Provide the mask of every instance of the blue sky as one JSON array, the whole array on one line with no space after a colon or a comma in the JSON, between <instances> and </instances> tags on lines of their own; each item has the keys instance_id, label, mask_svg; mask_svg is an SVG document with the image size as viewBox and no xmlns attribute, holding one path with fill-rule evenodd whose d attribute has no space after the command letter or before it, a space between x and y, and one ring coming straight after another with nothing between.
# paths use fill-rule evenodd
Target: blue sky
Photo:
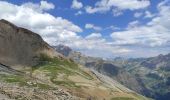
<instances>
[{"instance_id":1,"label":"blue sky","mask_svg":"<svg viewBox=\"0 0 170 100\"><path fill-rule=\"evenodd\" d=\"M101 57L110 58L118 56L125 57L147 57L159 55L160 53L164 54L169 53L170 49L169 45L170 41L170 20L168 16L170 13L170 0L55 0L41 1L37 0L33 1L25 0L6 0L4 1L0 1L0 19L5 19L10 21L14 23L19 26L27 28L39 34L43 37L45 41L52 45L64 44L74 49L82 52L87 55ZM27 21L23 20L27 18Z\"/></svg>"},{"instance_id":2,"label":"blue sky","mask_svg":"<svg viewBox=\"0 0 170 100\"><path fill-rule=\"evenodd\" d=\"M134 13L139 12L145 12L146 10L146 9L141 9L133 11L126 10L123 12L125 13L120 16L113 16L112 12L110 11L107 12L103 14L100 13L90 14L85 13L85 9L81 8L82 9L72 9L70 8L72 4L72 0L48 0L48 2L52 3L56 6L55 9L48 11L51 14L55 16L59 16L69 20L73 22L75 24L81 27L82 28L84 28L85 24L90 23L95 24L93 25L99 26L103 28L105 28L113 25L114 26L123 29L127 27L129 22L133 21L137 19L142 21L142 23L144 23L149 20L148 19L138 18L134 18ZM154 13L158 12L157 11L156 7L162 0L150 0L151 5L147 7L147 11L148 10ZM84 5L82 6L94 6L96 2L100 1L98 0L81 0L77 1L80 2ZM9 2L20 5L24 3L28 2L28 0L9 0ZM91 33L92 32L96 32L92 30L85 30L80 34L83 36L85 36ZM108 35L113 31L108 29L109 30L101 30L102 32L100 33L104 35ZM75 15L78 11L82 11L83 13L82 15L76 16ZM35 0L37 1L30 1L34 3L39 3L39 0Z\"/></svg>"}]
</instances>

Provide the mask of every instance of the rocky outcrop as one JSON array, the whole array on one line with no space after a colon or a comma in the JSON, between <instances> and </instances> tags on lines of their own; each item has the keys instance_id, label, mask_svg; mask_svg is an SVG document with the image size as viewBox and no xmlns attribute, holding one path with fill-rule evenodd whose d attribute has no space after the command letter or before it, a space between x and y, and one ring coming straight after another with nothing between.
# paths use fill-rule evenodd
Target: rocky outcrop
<instances>
[{"instance_id":1,"label":"rocky outcrop","mask_svg":"<svg viewBox=\"0 0 170 100\"><path fill-rule=\"evenodd\" d=\"M26 100L77 100L80 98L71 95L71 94L66 91L64 91L63 89L49 90L51 89L47 90L44 90L36 88L25 87L21 87L17 85L6 83L4 83L0 82L0 100L20 100L24 98Z\"/></svg>"},{"instance_id":2,"label":"rocky outcrop","mask_svg":"<svg viewBox=\"0 0 170 100\"><path fill-rule=\"evenodd\" d=\"M7 21L2 19L1 21L0 19L0 62L3 64L13 66L33 66L37 64L39 60L41 55L44 54L49 56L52 57L57 56L55 57L62 56L53 49L37 34L33 32L23 28L18 27L11 23Z\"/></svg>"}]
</instances>

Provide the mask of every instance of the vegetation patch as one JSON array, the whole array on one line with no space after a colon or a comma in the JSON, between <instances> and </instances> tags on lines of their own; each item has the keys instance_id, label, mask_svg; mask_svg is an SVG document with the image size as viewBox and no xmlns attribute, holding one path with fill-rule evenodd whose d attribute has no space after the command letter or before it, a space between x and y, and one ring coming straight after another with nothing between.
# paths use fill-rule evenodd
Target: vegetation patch
<instances>
[{"instance_id":1,"label":"vegetation patch","mask_svg":"<svg viewBox=\"0 0 170 100\"><path fill-rule=\"evenodd\" d=\"M56 77L58 74L63 73L69 76L70 75L78 74L86 78L87 79L91 80L94 78L86 72L80 69L76 63L72 61L66 59L52 58L49 57L45 55L41 55L41 63L39 65L35 66L33 66L32 74L35 70L38 70L45 71L49 73L48 75L51 77Z\"/></svg>"},{"instance_id":2,"label":"vegetation patch","mask_svg":"<svg viewBox=\"0 0 170 100\"><path fill-rule=\"evenodd\" d=\"M38 83L36 83L36 84L32 86L37 87L40 89L49 90L50 89L54 89L52 90L56 89L46 84Z\"/></svg>"},{"instance_id":3,"label":"vegetation patch","mask_svg":"<svg viewBox=\"0 0 170 100\"><path fill-rule=\"evenodd\" d=\"M122 97L116 97L114 98L110 99L112 100L136 100L134 98Z\"/></svg>"},{"instance_id":4,"label":"vegetation patch","mask_svg":"<svg viewBox=\"0 0 170 100\"><path fill-rule=\"evenodd\" d=\"M54 84L62 86L65 86L69 88L71 87L72 88L80 88L80 86L78 86L74 83L76 82L68 81L70 80L62 81L51 80Z\"/></svg>"},{"instance_id":5,"label":"vegetation patch","mask_svg":"<svg viewBox=\"0 0 170 100\"><path fill-rule=\"evenodd\" d=\"M16 83L20 85L21 86L36 87L38 87L40 89L54 89L54 88L46 84L34 82L31 82L31 80L26 78L26 77L15 75L0 75L1 79L6 82L9 83Z\"/></svg>"},{"instance_id":6,"label":"vegetation patch","mask_svg":"<svg viewBox=\"0 0 170 100\"><path fill-rule=\"evenodd\" d=\"M26 79L21 76L15 75L1 75L2 80L3 80L9 83L19 83L21 85L26 85Z\"/></svg>"}]
</instances>

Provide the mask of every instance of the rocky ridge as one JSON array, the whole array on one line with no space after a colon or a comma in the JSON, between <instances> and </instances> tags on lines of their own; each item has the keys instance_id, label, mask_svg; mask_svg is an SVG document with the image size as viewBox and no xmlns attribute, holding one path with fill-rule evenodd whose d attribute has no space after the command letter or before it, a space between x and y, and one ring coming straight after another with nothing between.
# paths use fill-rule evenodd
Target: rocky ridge
<instances>
[{"instance_id":1,"label":"rocky ridge","mask_svg":"<svg viewBox=\"0 0 170 100\"><path fill-rule=\"evenodd\" d=\"M37 34L26 29L18 27L11 23L7 21L2 19L1 21L0 19L0 44L1 48L0 49L0 62L3 64L13 66L33 66L37 64L39 60L39 57L43 54L47 54L47 55L52 57L53 56L62 56L54 50Z\"/></svg>"}]
</instances>

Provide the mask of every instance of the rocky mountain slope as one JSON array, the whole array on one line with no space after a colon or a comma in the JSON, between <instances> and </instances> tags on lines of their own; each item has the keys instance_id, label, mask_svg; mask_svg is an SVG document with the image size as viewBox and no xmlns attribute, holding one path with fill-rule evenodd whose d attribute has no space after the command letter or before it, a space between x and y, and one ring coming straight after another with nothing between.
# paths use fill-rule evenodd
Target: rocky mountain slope
<instances>
[{"instance_id":1,"label":"rocky mountain slope","mask_svg":"<svg viewBox=\"0 0 170 100\"><path fill-rule=\"evenodd\" d=\"M50 46L45 42L44 42L40 36L26 29L20 28L9 22L5 20L0 20L0 80L0 98L7 100L13 99L16 100L147 100L149 99L136 93L127 88L116 81L106 76L94 71L89 70L81 65L76 63L68 58L65 57L61 54L57 52Z\"/></svg>"}]
</instances>

